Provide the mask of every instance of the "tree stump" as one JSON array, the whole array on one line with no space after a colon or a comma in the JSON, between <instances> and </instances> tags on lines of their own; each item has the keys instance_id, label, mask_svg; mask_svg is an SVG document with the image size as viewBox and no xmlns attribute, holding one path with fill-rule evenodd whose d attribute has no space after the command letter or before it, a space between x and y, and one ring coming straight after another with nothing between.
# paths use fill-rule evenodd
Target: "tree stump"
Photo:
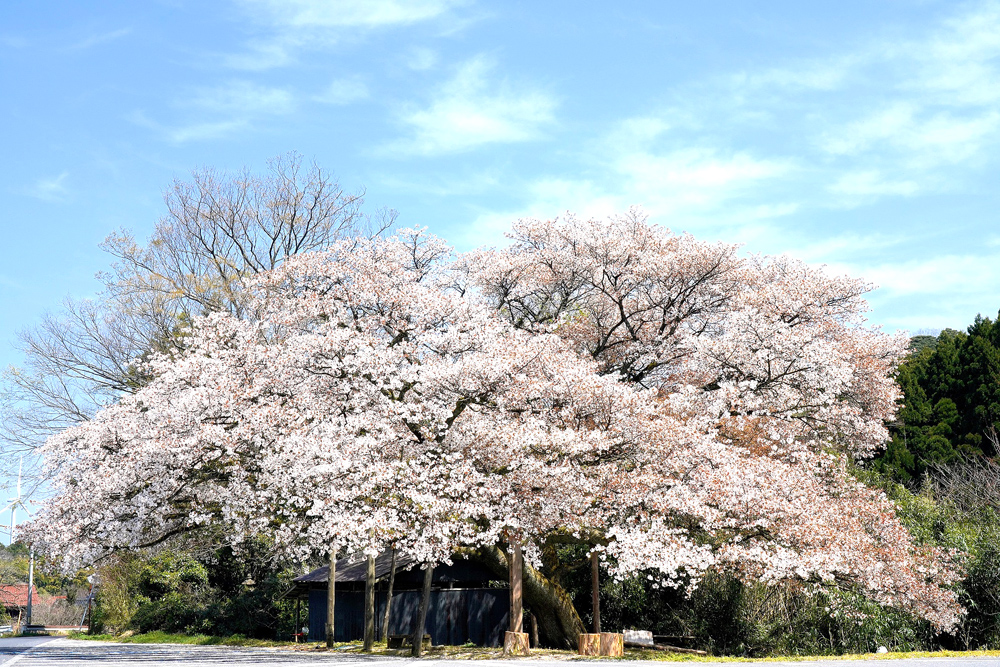
<instances>
[{"instance_id":1,"label":"tree stump","mask_svg":"<svg viewBox=\"0 0 1000 667\"><path fill-rule=\"evenodd\" d=\"M600 655L600 643L601 635L594 633L579 634L578 645L578 651L579 655L588 656L596 656Z\"/></svg>"},{"instance_id":2,"label":"tree stump","mask_svg":"<svg viewBox=\"0 0 1000 667\"><path fill-rule=\"evenodd\" d=\"M528 633L506 631L504 641L504 655L509 656L529 656L529 637Z\"/></svg>"},{"instance_id":3,"label":"tree stump","mask_svg":"<svg viewBox=\"0 0 1000 667\"><path fill-rule=\"evenodd\" d=\"M599 641L600 651L599 655L613 657L622 657L624 654L624 636L620 633L609 633L603 632L599 634Z\"/></svg>"}]
</instances>

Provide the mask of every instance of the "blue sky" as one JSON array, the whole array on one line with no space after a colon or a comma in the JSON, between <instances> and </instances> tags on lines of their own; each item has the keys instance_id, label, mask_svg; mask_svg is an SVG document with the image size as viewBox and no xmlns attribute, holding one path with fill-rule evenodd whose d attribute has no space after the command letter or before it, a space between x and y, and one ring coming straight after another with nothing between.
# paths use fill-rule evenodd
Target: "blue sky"
<instances>
[{"instance_id":1,"label":"blue sky","mask_svg":"<svg viewBox=\"0 0 1000 667\"><path fill-rule=\"evenodd\" d=\"M161 192L196 167L262 168L267 157L294 150L334 171L348 189L366 188L370 207L395 207L404 226L426 226L463 249L500 241L509 221L524 216L553 217L565 211L602 216L638 203L660 224L704 238L742 242L748 252L786 253L876 282L871 320L889 329L964 328L976 314L995 315L1000 305L1000 195L1000 4L880 0L857 2L490 2L434 0L152 0L145 2L37 2L6 0L0 6L1 159L0 364L17 363L12 337L67 296L88 296L98 288L93 276L110 262L97 244L114 229L127 226L144 238L163 211Z\"/></svg>"}]
</instances>

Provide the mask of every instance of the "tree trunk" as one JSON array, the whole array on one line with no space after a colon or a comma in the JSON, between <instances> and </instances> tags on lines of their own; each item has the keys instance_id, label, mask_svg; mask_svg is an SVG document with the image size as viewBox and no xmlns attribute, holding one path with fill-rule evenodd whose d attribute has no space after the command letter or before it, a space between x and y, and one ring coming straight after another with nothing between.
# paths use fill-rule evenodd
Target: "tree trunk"
<instances>
[{"instance_id":1,"label":"tree trunk","mask_svg":"<svg viewBox=\"0 0 1000 667\"><path fill-rule=\"evenodd\" d=\"M433 565L428 564L424 574L422 593L417 620L412 637L412 653L413 657L420 657L422 652L422 645L431 589L434 568Z\"/></svg>"},{"instance_id":2,"label":"tree trunk","mask_svg":"<svg viewBox=\"0 0 1000 667\"><path fill-rule=\"evenodd\" d=\"M600 580L599 571L599 561L597 551L591 553L592 587L593 633L597 634L601 634L600 602L599 591Z\"/></svg>"},{"instance_id":3,"label":"tree trunk","mask_svg":"<svg viewBox=\"0 0 1000 667\"><path fill-rule=\"evenodd\" d=\"M547 578L528 564L523 565L523 599L538 619L540 640L544 646L573 650L577 648L578 636L585 632L585 627L570 598L564 589ZM485 547L472 553L472 557L483 564L501 580L509 577L509 564L507 556L497 547Z\"/></svg>"},{"instance_id":4,"label":"tree trunk","mask_svg":"<svg viewBox=\"0 0 1000 667\"><path fill-rule=\"evenodd\" d=\"M326 644L328 648L332 648L334 644L335 618L334 614L335 610L335 581L336 569L337 549L336 545L332 545L330 552L329 575L328 584L326 634Z\"/></svg>"},{"instance_id":5,"label":"tree trunk","mask_svg":"<svg viewBox=\"0 0 1000 667\"><path fill-rule=\"evenodd\" d=\"M391 556L390 572L383 620L382 625L382 639L388 642L390 612L392 599L396 566L396 554L395 549L392 549Z\"/></svg>"},{"instance_id":6,"label":"tree trunk","mask_svg":"<svg viewBox=\"0 0 1000 667\"><path fill-rule=\"evenodd\" d=\"M367 556L365 596L364 623L365 621L363 651L366 652L371 652L373 648L375 639L375 561L374 556Z\"/></svg>"}]
</instances>

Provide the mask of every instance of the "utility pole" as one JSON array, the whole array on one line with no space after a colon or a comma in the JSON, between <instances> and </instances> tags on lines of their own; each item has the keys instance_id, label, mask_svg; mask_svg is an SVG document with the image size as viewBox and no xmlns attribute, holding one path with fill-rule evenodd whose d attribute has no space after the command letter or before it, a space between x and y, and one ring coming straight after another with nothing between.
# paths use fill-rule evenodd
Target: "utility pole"
<instances>
[{"instance_id":1,"label":"utility pole","mask_svg":"<svg viewBox=\"0 0 1000 667\"><path fill-rule=\"evenodd\" d=\"M33 587L34 561L34 550L33 545L30 549L29 570L29 575L27 595L26 616L26 627L31 626L32 622Z\"/></svg>"}]
</instances>

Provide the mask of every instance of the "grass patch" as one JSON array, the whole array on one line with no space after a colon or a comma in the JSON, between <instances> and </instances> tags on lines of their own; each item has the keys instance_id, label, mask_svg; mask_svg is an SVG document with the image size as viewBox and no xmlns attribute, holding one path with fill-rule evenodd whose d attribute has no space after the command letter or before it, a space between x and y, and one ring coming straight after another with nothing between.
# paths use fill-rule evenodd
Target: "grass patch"
<instances>
[{"instance_id":1,"label":"grass patch","mask_svg":"<svg viewBox=\"0 0 1000 667\"><path fill-rule=\"evenodd\" d=\"M150 633L117 635L105 634L92 635L78 632L70 633L69 637L75 639L140 644L178 644L201 645L216 645L258 647L268 647L295 646L294 642L286 641L266 640L249 638L239 634L225 637L197 634L193 635L155 631Z\"/></svg>"},{"instance_id":2,"label":"grass patch","mask_svg":"<svg viewBox=\"0 0 1000 667\"><path fill-rule=\"evenodd\" d=\"M952 657L957 658L984 657L1000 657L1000 650L977 651L901 652L897 653L801 656L778 656L763 658L749 658L718 656L704 656L637 649L626 649L624 660L640 660L674 662L715 662L747 663L756 662L805 662L823 660L856 660L875 661L912 658ZM319 653L327 650L325 643L297 643L285 641L253 639L238 635L223 637L198 634L191 635L157 632L117 636L108 634L96 635L75 632L67 635L74 639L140 644L176 644L282 648ZM467 646L437 646L424 650L424 657L432 659L487 660L503 658L502 649ZM582 657L572 651L553 649L532 649L530 658L571 661L584 660L614 660L610 658ZM382 641L376 644L371 655L409 657L410 649L388 649ZM361 654L361 643L357 642L336 643L335 648L338 652Z\"/></svg>"}]
</instances>

